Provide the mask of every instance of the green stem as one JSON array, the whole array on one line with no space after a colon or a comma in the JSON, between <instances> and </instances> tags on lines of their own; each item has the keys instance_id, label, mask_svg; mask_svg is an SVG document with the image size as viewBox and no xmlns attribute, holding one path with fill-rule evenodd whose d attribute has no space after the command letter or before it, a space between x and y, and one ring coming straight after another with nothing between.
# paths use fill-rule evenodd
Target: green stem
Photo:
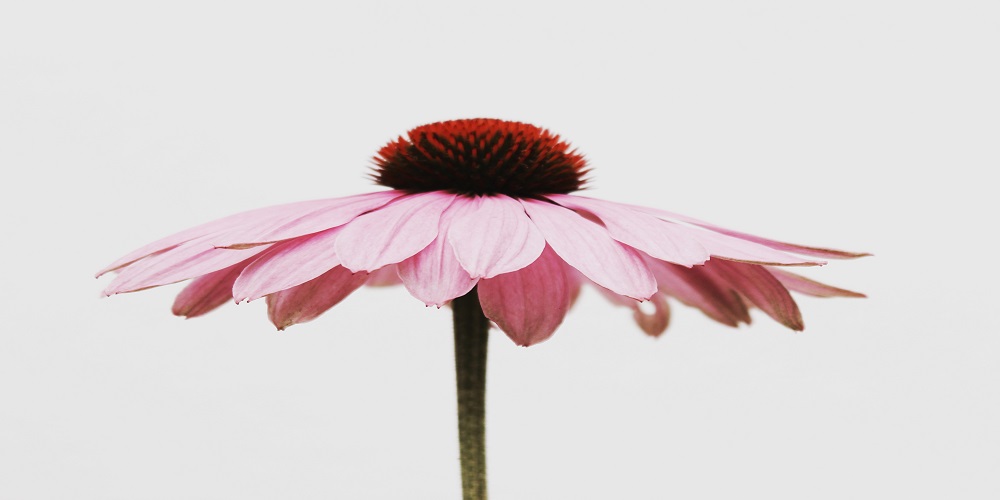
<instances>
[{"instance_id":1,"label":"green stem","mask_svg":"<svg viewBox=\"0 0 1000 500\"><path fill-rule=\"evenodd\" d=\"M487 499L485 436L485 399L487 348L489 321L484 315L478 297L477 288L452 301L454 327L460 454L463 500L483 500Z\"/></svg>"}]
</instances>

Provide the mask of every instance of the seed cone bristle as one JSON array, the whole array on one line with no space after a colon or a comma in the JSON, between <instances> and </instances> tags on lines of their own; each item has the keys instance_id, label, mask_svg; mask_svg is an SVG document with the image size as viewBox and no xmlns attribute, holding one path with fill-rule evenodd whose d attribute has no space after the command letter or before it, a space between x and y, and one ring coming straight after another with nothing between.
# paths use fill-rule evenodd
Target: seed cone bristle
<instances>
[{"instance_id":1,"label":"seed cone bristle","mask_svg":"<svg viewBox=\"0 0 1000 500\"><path fill-rule=\"evenodd\" d=\"M401 137L383 147L374 158L375 166L372 177L379 184L406 191L421 192L444 190L469 195L487 195L504 194L514 197L535 197L547 194L564 194L581 189L586 181L586 160L558 136L544 129L528 124L494 119L480 118L445 121L420 126L409 131L406 138Z\"/></svg>"}]
</instances>

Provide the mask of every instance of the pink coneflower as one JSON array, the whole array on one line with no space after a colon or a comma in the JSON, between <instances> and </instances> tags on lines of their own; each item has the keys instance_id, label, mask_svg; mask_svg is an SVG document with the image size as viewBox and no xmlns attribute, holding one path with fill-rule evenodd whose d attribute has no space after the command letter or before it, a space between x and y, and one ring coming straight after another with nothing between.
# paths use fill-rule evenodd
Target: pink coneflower
<instances>
[{"instance_id":1,"label":"pink coneflower","mask_svg":"<svg viewBox=\"0 0 1000 500\"><path fill-rule=\"evenodd\" d=\"M461 411L481 413L486 331L491 320L518 345L528 346L548 339L562 321L582 284L591 283L614 303L630 307L641 330L656 337L666 329L669 319L668 297L698 309L711 318L730 327L750 322L749 308L756 307L793 331L804 328L800 312L789 291L810 295L859 297L863 295L819 283L784 270L788 266L819 266L824 258L853 258L863 254L789 244L729 230L696 219L655 209L568 194L583 187L587 171L585 159L556 135L531 125L492 119L468 119L423 125L383 147L375 158L374 181L393 189L343 198L299 202L241 213L177 233L127 254L100 272L119 271L104 293L112 295L193 279L174 301L174 314L189 317L200 316L227 302L266 298L270 320L280 329L316 318L362 285L402 283L414 297L433 307L451 304L454 311ZM465 498L480 498L486 490L481 446L471 442L482 434L482 418L460 418ZM639 302L649 300L653 310L641 311Z\"/></svg>"}]
</instances>

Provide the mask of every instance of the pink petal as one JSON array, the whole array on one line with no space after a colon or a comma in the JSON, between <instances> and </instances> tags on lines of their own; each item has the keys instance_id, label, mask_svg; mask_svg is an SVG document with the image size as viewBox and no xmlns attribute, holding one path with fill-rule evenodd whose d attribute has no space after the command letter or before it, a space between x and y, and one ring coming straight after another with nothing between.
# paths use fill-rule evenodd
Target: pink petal
<instances>
[{"instance_id":1,"label":"pink petal","mask_svg":"<svg viewBox=\"0 0 1000 500\"><path fill-rule=\"evenodd\" d=\"M251 259L248 260L218 271L198 277L185 287L176 298L172 310L173 314L190 318L203 315L213 310L233 298L232 290L234 282Z\"/></svg>"},{"instance_id":2,"label":"pink petal","mask_svg":"<svg viewBox=\"0 0 1000 500\"><path fill-rule=\"evenodd\" d=\"M362 214L381 208L391 201L404 196L404 192L394 190L363 194L328 200L325 205L310 211L305 211L282 218L274 218L250 224L241 230L227 232L224 238L220 238L212 241L219 247L239 247L286 240L344 225Z\"/></svg>"},{"instance_id":3,"label":"pink petal","mask_svg":"<svg viewBox=\"0 0 1000 500\"><path fill-rule=\"evenodd\" d=\"M775 249L798 254L824 258L843 259L870 256L870 253L861 253L792 244L769 239L721 227L692 217L653 208L629 205L634 208L663 219L680 221L696 225L718 233L767 246Z\"/></svg>"},{"instance_id":4,"label":"pink petal","mask_svg":"<svg viewBox=\"0 0 1000 500\"><path fill-rule=\"evenodd\" d=\"M758 265L737 263L720 260L713 260L708 267L709 271L720 277L732 286L751 302L777 321L794 330L799 331L804 329L803 321L797 305L785 287L765 268Z\"/></svg>"},{"instance_id":5,"label":"pink petal","mask_svg":"<svg viewBox=\"0 0 1000 500\"><path fill-rule=\"evenodd\" d=\"M649 266L657 280L660 290L687 305L699 309L710 318L728 326L736 327L742 322L749 323L751 318L744 302L730 287L705 271L704 266L696 266L692 268L686 268L665 262L648 260Z\"/></svg>"},{"instance_id":6,"label":"pink petal","mask_svg":"<svg viewBox=\"0 0 1000 500\"><path fill-rule=\"evenodd\" d=\"M562 321L570 306L572 287L567 275L564 262L547 246L537 260L526 267L514 272L480 280L478 290L480 301L485 315L494 322L518 345L529 346L548 339Z\"/></svg>"},{"instance_id":7,"label":"pink petal","mask_svg":"<svg viewBox=\"0 0 1000 500\"><path fill-rule=\"evenodd\" d=\"M450 208L441 218L438 235L433 242L415 255L397 264L399 276L408 291L427 305L440 307L452 299L464 295L474 287L479 278L473 279L460 264L451 245L448 244L446 235L451 224L452 217Z\"/></svg>"},{"instance_id":8,"label":"pink petal","mask_svg":"<svg viewBox=\"0 0 1000 500\"><path fill-rule=\"evenodd\" d=\"M399 278L397 265L391 264L370 273L366 285L379 287L386 286L402 285L402 280Z\"/></svg>"},{"instance_id":9,"label":"pink petal","mask_svg":"<svg viewBox=\"0 0 1000 500\"><path fill-rule=\"evenodd\" d=\"M825 262L801 258L770 247L765 245L715 232L705 229L691 229L697 233L696 237L713 257L744 263L766 265L811 266L826 264Z\"/></svg>"},{"instance_id":10,"label":"pink petal","mask_svg":"<svg viewBox=\"0 0 1000 500\"><path fill-rule=\"evenodd\" d=\"M604 224L612 238L631 247L642 251L654 258L688 267L704 263L710 256L708 251L699 242L695 231L686 226L662 220L623 205L590 198L566 195L549 195L548 198L567 208L589 212L598 217Z\"/></svg>"},{"instance_id":11,"label":"pink petal","mask_svg":"<svg viewBox=\"0 0 1000 500\"><path fill-rule=\"evenodd\" d=\"M470 198L458 197L449 212L454 211L455 217L447 233L447 238L463 268L474 278L488 278L520 269L535 261L545 246L544 238L525 213L524 208L518 201L504 195Z\"/></svg>"},{"instance_id":12,"label":"pink petal","mask_svg":"<svg viewBox=\"0 0 1000 500\"><path fill-rule=\"evenodd\" d=\"M681 224L666 216L671 213L645 207L617 203L578 196L557 196L556 199L563 200L570 198L572 203L580 204L586 210L593 206L605 207L605 210L614 210L621 213L616 219L628 219L628 214L638 212L657 218L669 225L672 235L676 241L689 240L695 242L707 251L711 256L736 261L768 265L823 265L823 261L813 261L795 256L759 243L726 235L695 225L690 225L686 220ZM645 248L636 247L661 260L678 263L689 267L687 263L675 261L673 257L669 259L658 257ZM642 242L643 235L637 234L630 237L636 242L650 247L656 242ZM654 227L648 220L643 225ZM632 232L637 232L641 230L637 228Z\"/></svg>"},{"instance_id":13,"label":"pink petal","mask_svg":"<svg viewBox=\"0 0 1000 500\"><path fill-rule=\"evenodd\" d=\"M456 196L442 192L429 192L405 196L380 209L361 216L346 225L335 243L336 252L344 266L354 271L373 271L386 265L398 263L422 250L434 240L438 233L440 216Z\"/></svg>"},{"instance_id":14,"label":"pink petal","mask_svg":"<svg viewBox=\"0 0 1000 500\"><path fill-rule=\"evenodd\" d=\"M596 283L616 293L640 300L646 300L656 292L656 283L651 273L637 252L612 239L603 227L564 207L541 201L526 199L521 201L531 219L540 230L551 248L567 263Z\"/></svg>"},{"instance_id":15,"label":"pink petal","mask_svg":"<svg viewBox=\"0 0 1000 500\"><path fill-rule=\"evenodd\" d=\"M280 331L292 325L312 320L341 301L358 288L364 284L368 277L367 273L354 273L341 266L337 266L317 278L297 286L268 295L266 299L269 319Z\"/></svg>"},{"instance_id":16,"label":"pink petal","mask_svg":"<svg viewBox=\"0 0 1000 500\"><path fill-rule=\"evenodd\" d=\"M769 272L790 291L796 292L818 297L855 297L860 298L867 297L864 294L824 284L780 269L768 268Z\"/></svg>"},{"instance_id":17,"label":"pink petal","mask_svg":"<svg viewBox=\"0 0 1000 500\"><path fill-rule=\"evenodd\" d=\"M98 272L97 276L129 265L140 259L175 247L183 243L212 235L224 236L217 241L211 241L216 246L231 246L236 243L245 243L251 240L262 241L276 241L281 236L287 236L289 230L298 228L293 236L314 232L343 224L362 212L376 208L403 194L398 191L385 191L343 198L305 201L261 208L239 213L193 227L153 242L125 255ZM302 226L297 228L296 220Z\"/></svg>"},{"instance_id":18,"label":"pink petal","mask_svg":"<svg viewBox=\"0 0 1000 500\"><path fill-rule=\"evenodd\" d=\"M233 296L237 302L256 299L309 281L341 264L334 250L334 243L343 226L313 234L277 243L263 253L247 267L236 281L233 290Z\"/></svg>"},{"instance_id":19,"label":"pink petal","mask_svg":"<svg viewBox=\"0 0 1000 500\"><path fill-rule=\"evenodd\" d=\"M108 295L133 291L177 282L215 272L245 260L267 249L267 245L240 250L215 248L203 238L185 243L175 248L144 259L126 268L109 284L104 293Z\"/></svg>"},{"instance_id":20,"label":"pink petal","mask_svg":"<svg viewBox=\"0 0 1000 500\"><path fill-rule=\"evenodd\" d=\"M313 210L326 204L330 200L313 200L262 208L236 214L193 227L153 242L131 252L120 258L97 273L98 277L106 273L129 265L142 258L177 246L183 243L211 234L243 226L254 221L285 217L289 214L301 213L305 211Z\"/></svg>"}]
</instances>

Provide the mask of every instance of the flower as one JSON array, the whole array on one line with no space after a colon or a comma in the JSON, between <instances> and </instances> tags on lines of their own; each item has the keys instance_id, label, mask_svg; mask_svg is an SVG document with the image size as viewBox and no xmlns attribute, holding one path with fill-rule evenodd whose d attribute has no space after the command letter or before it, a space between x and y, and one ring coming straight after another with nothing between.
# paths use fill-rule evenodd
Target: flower
<instances>
[{"instance_id":1,"label":"flower","mask_svg":"<svg viewBox=\"0 0 1000 500\"><path fill-rule=\"evenodd\" d=\"M342 198L298 202L240 213L174 234L131 252L98 273L119 272L104 292L108 296L192 279L176 298L172 312L185 318L203 315L233 298L238 303L266 297L269 319L280 329L316 318L362 285L401 284L424 304L440 307L476 288L484 314L517 344L528 346L549 338L563 320L582 284L593 284L614 303L631 308L640 328L654 337L666 329L669 319L668 297L698 309L713 320L733 327L750 322L749 308L756 307L792 330L803 330L801 314L789 291L823 297L864 295L816 282L787 271L783 267L822 265L821 258L853 258L864 254L789 244L722 228L693 218L661 210L572 195L586 183L586 160L556 135L532 125L491 119L466 119L423 125L383 147L375 158L373 180L392 189ZM651 301L651 312L640 309L641 301Z\"/></svg>"}]
</instances>

